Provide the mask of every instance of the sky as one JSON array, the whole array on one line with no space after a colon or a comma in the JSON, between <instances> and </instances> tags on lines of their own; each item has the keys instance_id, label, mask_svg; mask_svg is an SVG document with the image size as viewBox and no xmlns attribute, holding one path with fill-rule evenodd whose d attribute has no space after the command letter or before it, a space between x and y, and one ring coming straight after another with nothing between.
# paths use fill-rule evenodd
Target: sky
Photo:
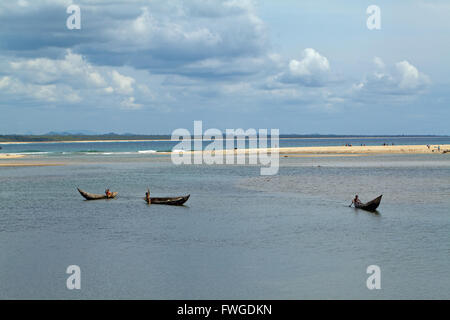
<instances>
[{"instance_id":1,"label":"sky","mask_svg":"<svg viewBox=\"0 0 450 320\"><path fill-rule=\"evenodd\" d=\"M279 129L281 134L359 134L363 135L394 134L450 134L450 2L442 0L369 1L217 0L132 0L126 1L76 0L5 0L0 2L0 134L21 134L72 131L154 134L169 134L178 127L193 130L193 120L203 120L203 128ZM371 4L380 8L380 29L369 29L366 22L371 15L365 11ZM67 20L73 12L66 9L74 4L80 7L80 29L68 29Z\"/></svg>"}]
</instances>

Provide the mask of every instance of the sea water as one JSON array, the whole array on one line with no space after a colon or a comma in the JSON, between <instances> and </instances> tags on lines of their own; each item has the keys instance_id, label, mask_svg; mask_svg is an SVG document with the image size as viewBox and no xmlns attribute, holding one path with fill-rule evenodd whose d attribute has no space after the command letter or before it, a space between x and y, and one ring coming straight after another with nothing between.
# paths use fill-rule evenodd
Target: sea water
<instances>
[{"instance_id":1,"label":"sea water","mask_svg":"<svg viewBox=\"0 0 450 320\"><path fill-rule=\"evenodd\" d=\"M168 156L129 154L115 156L70 154L57 157L62 166L40 167L0 167L0 299L52 298L244 299L450 299L450 158L449 154L313 157L281 157L279 174L275 176L260 176L258 166L230 165L173 165ZM184 207L148 205L142 200L148 186L153 196L192 195ZM377 214L347 207L356 193L364 202L383 194L383 198ZM107 188L120 193L116 200L84 201L75 188L100 193ZM66 267L77 264L81 270L81 290L67 290ZM368 265L378 265L381 271L381 290L369 290L366 285ZM52 162L54 157L43 154L24 161Z\"/></svg>"}]
</instances>

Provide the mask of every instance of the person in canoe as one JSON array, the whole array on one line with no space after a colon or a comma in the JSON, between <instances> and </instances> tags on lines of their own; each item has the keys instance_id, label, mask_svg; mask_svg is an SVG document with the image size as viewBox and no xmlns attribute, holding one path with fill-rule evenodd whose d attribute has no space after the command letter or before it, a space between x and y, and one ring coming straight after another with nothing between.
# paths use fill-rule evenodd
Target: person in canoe
<instances>
[{"instance_id":1,"label":"person in canoe","mask_svg":"<svg viewBox=\"0 0 450 320\"><path fill-rule=\"evenodd\" d=\"M151 203L150 192L148 188L147 191L145 194L145 199L148 204L149 204Z\"/></svg>"},{"instance_id":2,"label":"person in canoe","mask_svg":"<svg viewBox=\"0 0 450 320\"><path fill-rule=\"evenodd\" d=\"M352 205L361 204L361 200L360 202L359 197L358 195L355 195L355 197L352 201L351 206L350 204L350 208Z\"/></svg>"},{"instance_id":3,"label":"person in canoe","mask_svg":"<svg viewBox=\"0 0 450 320\"><path fill-rule=\"evenodd\" d=\"M109 188L105 190L105 194L108 199L112 197L112 194Z\"/></svg>"}]
</instances>

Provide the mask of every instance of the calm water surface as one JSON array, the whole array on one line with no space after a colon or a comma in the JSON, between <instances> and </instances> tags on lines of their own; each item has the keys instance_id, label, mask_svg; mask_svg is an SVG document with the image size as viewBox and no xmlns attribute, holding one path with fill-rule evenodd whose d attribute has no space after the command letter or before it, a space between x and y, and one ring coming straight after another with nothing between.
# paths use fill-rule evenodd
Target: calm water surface
<instances>
[{"instance_id":1,"label":"calm water surface","mask_svg":"<svg viewBox=\"0 0 450 320\"><path fill-rule=\"evenodd\" d=\"M162 299L219 299L400 298L450 298L450 155L413 155L342 157L296 157L282 158L278 176L259 176L259 166L173 166L168 157L127 155L111 157L95 156L61 156L59 160L68 165L52 167L0 167L0 298L139 298ZM147 185L155 196L192 194L185 207L148 206L142 199ZM366 201L383 193L383 199L377 215L347 207L356 192ZM120 192L116 200L84 202L75 187L100 193L107 187ZM65 269L72 264L80 265L82 272L81 290L67 291ZM366 267L373 264L380 266L382 271L381 290L366 289Z\"/></svg>"}]
</instances>

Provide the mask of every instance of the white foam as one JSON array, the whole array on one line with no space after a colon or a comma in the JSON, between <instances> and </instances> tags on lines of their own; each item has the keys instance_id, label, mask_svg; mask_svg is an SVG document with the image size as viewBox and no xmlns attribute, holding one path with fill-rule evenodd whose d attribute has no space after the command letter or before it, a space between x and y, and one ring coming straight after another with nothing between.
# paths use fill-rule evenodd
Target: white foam
<instances>
[{"instance_id":1,"label":"white foam","mask_svg":"<svg viewBox=\"0 0 450 320\"><path fill-rule=\"evenodd\" d=\"M154 150L139 150L138 153L144 154L151 153L155 153L158 151Z\"/></svg>"}]
</instances>

